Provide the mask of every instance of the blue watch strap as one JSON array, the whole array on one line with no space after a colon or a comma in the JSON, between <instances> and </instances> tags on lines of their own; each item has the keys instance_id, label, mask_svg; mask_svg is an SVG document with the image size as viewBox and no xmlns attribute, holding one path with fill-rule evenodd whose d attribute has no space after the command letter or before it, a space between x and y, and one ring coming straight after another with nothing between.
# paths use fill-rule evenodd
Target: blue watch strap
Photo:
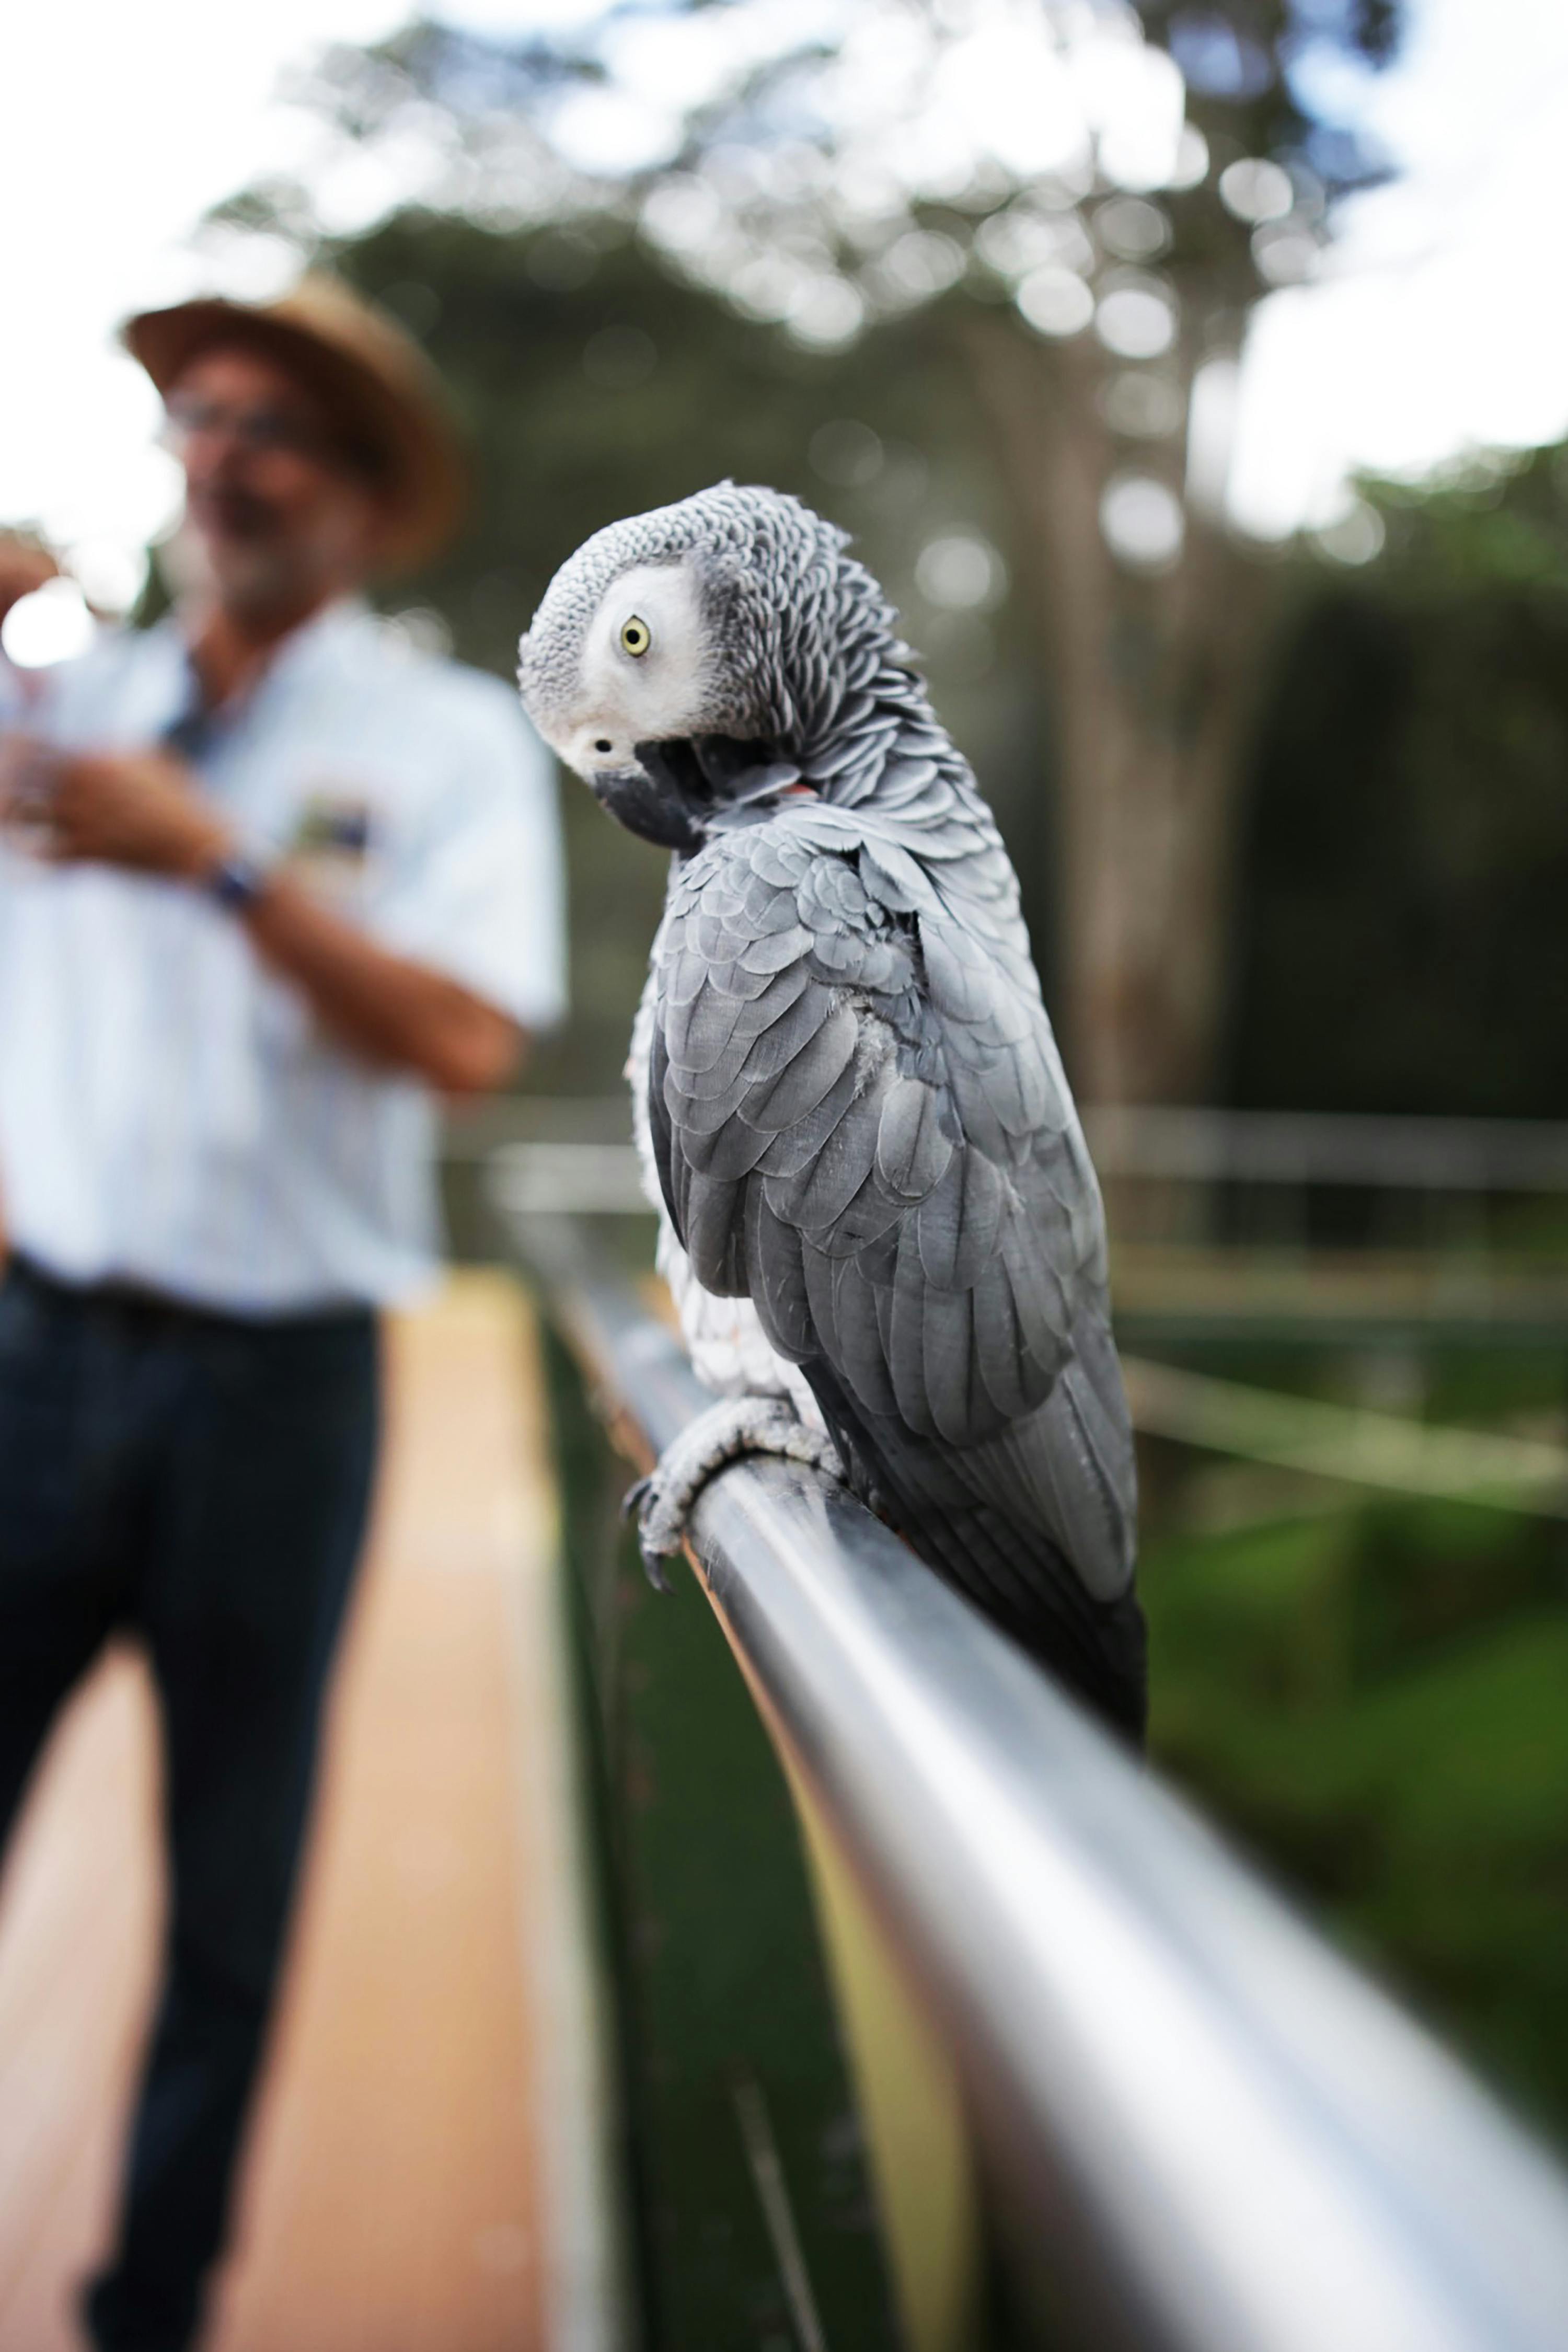
<instances>
[{"instance_id":1,"label":"blue watch strap","mask_svg":"<svg viewBox=\"0 0 1568 2352\"><path fill-rule=\"evenodd\" d=\"M233 913L247 913L261 897L270 877L270 866L263 858L245 851L236 851L218 864L205 877L205 887L208 894L219 905Z\"/></svg>"}]
</instances>

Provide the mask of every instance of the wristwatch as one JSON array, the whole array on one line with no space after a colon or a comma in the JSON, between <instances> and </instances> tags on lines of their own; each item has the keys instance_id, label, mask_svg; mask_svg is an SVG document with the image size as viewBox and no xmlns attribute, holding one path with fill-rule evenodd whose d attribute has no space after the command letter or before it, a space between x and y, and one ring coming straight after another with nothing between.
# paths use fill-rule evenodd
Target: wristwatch
<instances>
[{"instance_id":1,"label":"wristwatch","mask_svg":"<svg viewBox=\"0 0 1568 2352\"><path fill-rule=\"evenodd\" d=\"M230 913L247 914L262 896L271 877L274 862L260 853L242 848L231 852L205 876L203 887L209 897Z\"/></svg>"}]
</instances>

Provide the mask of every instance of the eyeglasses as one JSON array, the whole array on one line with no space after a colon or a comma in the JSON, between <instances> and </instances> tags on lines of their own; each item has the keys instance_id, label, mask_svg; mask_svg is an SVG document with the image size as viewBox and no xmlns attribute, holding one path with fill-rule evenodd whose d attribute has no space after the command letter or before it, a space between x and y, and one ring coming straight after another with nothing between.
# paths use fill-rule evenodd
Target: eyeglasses
<instances>
[{"instance_id":1,"label":"eyeglasses","mask_svg":"<svg viewBox=\"0 0 1568 2352\"><path fill-rule=\"evenodd\" d=\"M318 459L329 459L334 452L325 436L285 411L265 408L232 409L215 403L180 401L169 404L163 437L165 446L179 455L197 440L226 436L250 455L283 453Z\"/></svg>"}]
</instances>

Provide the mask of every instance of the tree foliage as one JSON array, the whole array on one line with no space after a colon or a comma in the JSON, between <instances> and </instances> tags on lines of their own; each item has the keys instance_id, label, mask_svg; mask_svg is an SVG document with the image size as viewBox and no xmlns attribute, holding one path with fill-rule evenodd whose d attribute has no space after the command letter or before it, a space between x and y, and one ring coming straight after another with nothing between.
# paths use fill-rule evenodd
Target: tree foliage
<instances>
[{"instance_id":1,"label":"tree foliage","mask_svg":"<svg viewBox=\"0 0 1568 2352\"><path fill-rule=\"evenodd\" d=\"M779 381L800 357L908 340L966 374L1002 493L1019 602L1047 687L1058 810L1056 868L1069 1052L1089 1094L1144 1098L1188 1095L1208 1085L1224 971L1236 790L1272 602L1224 513L1228 404L1246 316L1263 291L1312 274L1334 197L1373 173L1377 162L1311 105L1325 56L1374 67L1392 49L1394 0L1212 0L1208 6L1080 7L1047 0L877 0L784 17L752 0L607 10L571 39L506 44L426 25L372 52L331 52L316 79L316 102L357 149L422 171L430 207L493 226L620 220L673 280L773 330ZM310 231L306 195L272 189L274 224ZM584 104L599 105L597 146L584 137Z\"/></svg>"},{"instance_id":2,"label":"tree foliage","mask_svg":"<svg viewBox=\"0 0 1568 2352\"><path fill-rule=\"evenodd\" d=\"M1514 462L1476 460L1436 486L1365 485L1388 528L1384 559L1308 604L1280 661L1252 775L1228 1072L1233 1099L1272 1107L1561 1117L1568 1093L1568 453L1543 451Z\"/></svg>"},{"instance_id":3,"label":"tree foliage","mask_svg":"<svg viewBox=\"0 0 1568 2352\"><path fill-rule=\"evenodd\" d=\"M1263 1106L1555 1115L1568 1094L1562 1006L1568 1002L1568 541L1564 460L1549 451L1517 464L1479 460L1436 486L1363 485L1388 531L1383 559L1354 574L1301 559L1284 574L1292 620L1262 686L1261 717L1239 815L1236 971L1218 1085L1224 1098ZM476 450L479 478L473 533L405 596L442 612L464 656L509 675L519 633L554 563L597 521L731 472L793 488L847 523L900 601L942 708L984 778L1025 879L1037 948L1049 973L1056 951L1048 878L1056 858L1048 717L1026 615L1016 598L991 613L943 610L922 595L916 571L932 535L981 531L1016 558L1005 494L966 377L922 313L840 352L782 354L773 331L668 280L621 224L508 233L415 213L340 248L339 264L416 326L451 383ZM662 865L570 788L575 955L574 1022L535 1072L546 1092L613 1090L662 885Z\"/></svg>"},{"instance_id":4,"label":"tree foliage","mask_svg":"<svg viewBox=\"0 0 1568 2352\"><path fill-rule=\"evenodd\" d=\"M990 319L1049 372L1080 360L1108 386L1168 382L1162 361L1115 368L1097 338L1032 338L1003 275L977 264L943 294L895 306L847 343L810 346L682 270L638 228L636 206L577 183L519 226L482 160L499 140L543 139L539 114L566 89L603 86L605 68L585 53L510 51L425 29L370 62L358 51L328 61L331 97L374 144L439 89L446 195L324 248L420 331L454 387L479 452L481 478L475 535L413 593L448 616L461 653L504 672L537 592L558 559L599 521L729 473L795 489L849 526L902 607L939 700L999 809L1054 997L1061 982L1062 680L1040 625L1039 542L956 323ZM1520 467L1479 459L1436 486L1363 485L1387 528L1383 560L1353 576L1295 559L1262 577L1286 630L1251 666L1258 712L1228 828L1238 875L1216 1093L1254 1104L1552 1114L1563 1101L1563 800L1568 566L1561 464L1546 454ZM1150 3L1144 25L1182 63L1187 111L1218 154L1227 135L1345 187L1377 163L1334 144L1294 94L1319 37L1374 58L1391 37L1386 11L1352 21L1324 5L1229 7L1218 17ZM592 1091L613 1084L660 883L652 861L572 793L579 1012L538 1073L547 1088ZM1014 593L964 610L930 601L920 585L921 553L945 534L990 541L1005 557ZM229 218L319 241L304 191L255 192ZM1118 659L1133 672L1159 654L1154 620L1124 579L1116 612ZM1252 267L1250 236L1210 193L1184 219L1229 221L1216 268ZM966 215L973 240L1016 226L1013 199ZM1090 232L1114 194L1069 208Z\"/></svg>"}]
</instances>

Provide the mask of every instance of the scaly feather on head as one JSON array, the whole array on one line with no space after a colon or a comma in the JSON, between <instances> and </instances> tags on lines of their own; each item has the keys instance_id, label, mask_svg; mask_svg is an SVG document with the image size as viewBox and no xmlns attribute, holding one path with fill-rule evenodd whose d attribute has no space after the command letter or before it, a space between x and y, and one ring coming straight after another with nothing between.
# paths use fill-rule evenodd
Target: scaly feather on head
<instances>
[{"instance_id":1,"label":"scaly feather on head","mask_svg":"<svg viewBox=\"0 0 1568 2352\"><path fill-rule=\"evenodd\" d=\"M787 788L847 690L847 656L874 638L896 655L896 617L870 574L846 554L847 535L783 492L724 482L673 505L612 524L588 540L555 575L520 647L520 685L526 708L547 742L629 829L679 851L698 847L712 809Z\"/></svg>"}]
</instances>

